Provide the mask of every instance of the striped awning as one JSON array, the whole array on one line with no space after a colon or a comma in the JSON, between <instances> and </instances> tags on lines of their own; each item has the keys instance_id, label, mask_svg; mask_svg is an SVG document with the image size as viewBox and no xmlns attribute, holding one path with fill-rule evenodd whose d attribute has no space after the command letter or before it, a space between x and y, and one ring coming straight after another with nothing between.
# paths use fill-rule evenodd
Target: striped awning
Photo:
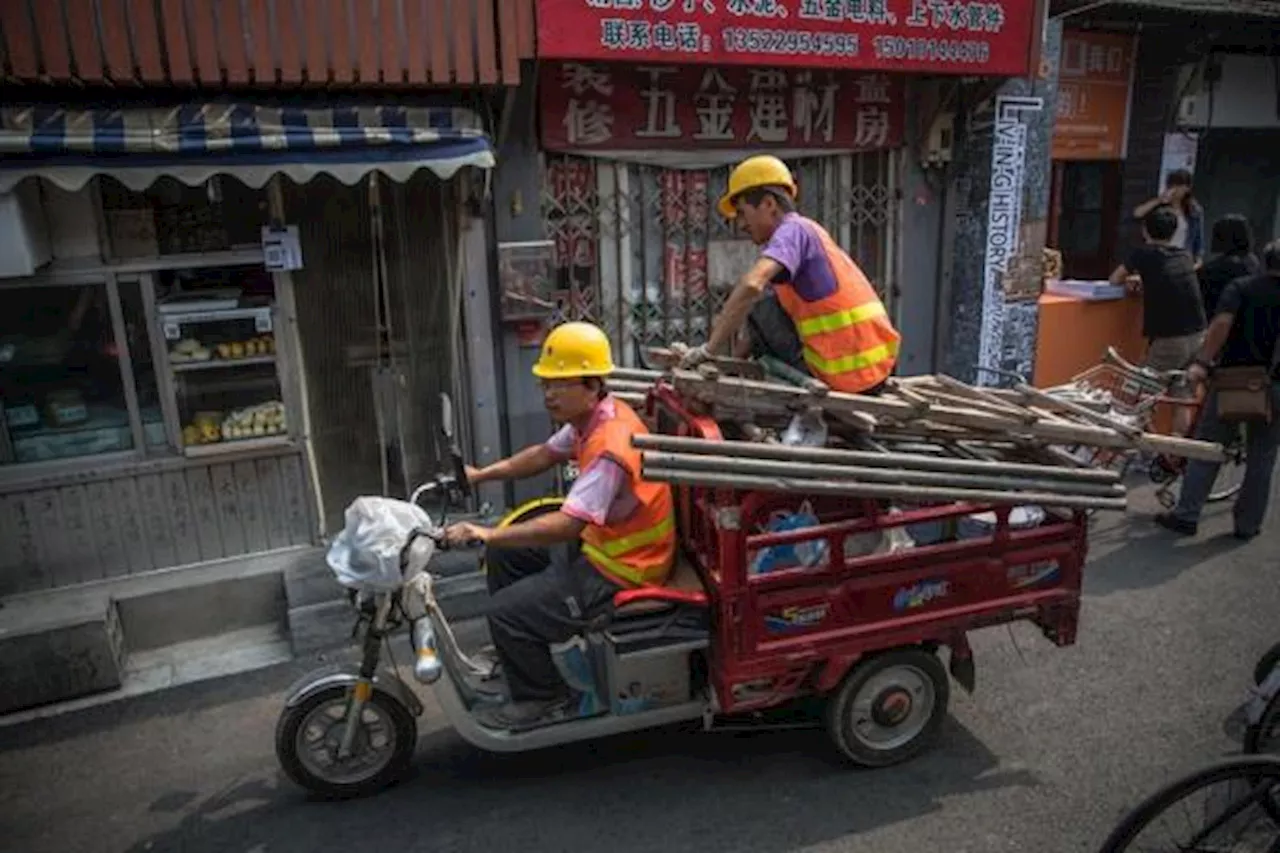
<instances>
[{"instance_id":1,"label":"striped awning","mask_svg":"<svg viewBox=\"0 0 1280 853\"><path fill-rule=\"evenodd\" d=\"M375 170L400 183L423 167L446 179L465 166L493 167L493 149L478 116L469 109L389 106L355 106L318 109L215 103L160 109L77 110L45 106L0 108L0 192L11 190L24 176L40 176L71 192L82 187L95 175L108 174L138 192L165 175L196 186L217 174L232 176L258 189L274 174L282 174L301 184L323 173L349 185Z\"/></svg>"}]
</instances>

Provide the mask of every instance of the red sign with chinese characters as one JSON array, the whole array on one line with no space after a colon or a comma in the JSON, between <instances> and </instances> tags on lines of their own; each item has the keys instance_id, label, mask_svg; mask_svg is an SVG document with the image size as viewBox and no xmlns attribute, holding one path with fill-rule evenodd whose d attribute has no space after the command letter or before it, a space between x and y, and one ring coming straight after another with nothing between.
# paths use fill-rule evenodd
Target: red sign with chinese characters
<instances>
[{"instance_id":1,"label":"red sign with chinese characters","mask_svg":"<svg viewBox=\"0 0 1280 853\"><path fill-rule=\"evenodd\" d=\"M543 59L608 60L885 70L889 71L1019 76L1028 74L1033 41L1037 34L1036 0L537 0L537 54Z\"/></svg>"},{"instance_id":2,"label":"red sign with chinese characters","mask_svg":"<svg viewBox=\"0 0 1280 853\"><path fill-rule=\"evenodd\" d=\"M875 150L902 144L905 104L903 77L883 74L685 66L566 63L544 63L538 83L543 147L550 150L634 150L664 148L726 148Z\"/></svg>"}]
</instances>

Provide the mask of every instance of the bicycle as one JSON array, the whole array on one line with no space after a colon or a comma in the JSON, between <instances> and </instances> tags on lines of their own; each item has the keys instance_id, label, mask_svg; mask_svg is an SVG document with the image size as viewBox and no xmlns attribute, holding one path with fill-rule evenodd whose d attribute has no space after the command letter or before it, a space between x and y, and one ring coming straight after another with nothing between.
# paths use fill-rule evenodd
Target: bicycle
<instances>
[{"instance_id":1,"label":"bicycle","mask_svg":"<svg viewBox=\"0 0 1280 853\"><path fill-rule=\"evenodd\" d=\"M1154 850L1181 851L1257 851L1261 853L1280 853L1280 758L1273 756L1243 756L1217 762L1176 780L1157 791L1129 813L1111 833L1098 853L1121 853ZM1187 831L1174 834L1168 827L1174 824L1185 824ZM1201 795L1207 795L1205 801L1197 807L1196 800ZM1148 833L1159 827L1164 831ZM1211 795L1216 791L1222 799Z\"/></svg>"},{"instance_id":2,"label":"bicycle","mask_svg":"<svg viewBox=\"0 0 1280 853\"><path fill-rule=\"evenodd\" d=\"M1268 753L1280 754L1280 643L1276 643L1255 664L1252 684L1246 705L1247 725L1243 742L1243 751L1248 754Z\"/></svg>"},{"instance_id":3,"label":"bicycle","mask_svg":"<svg viewBox=\"0 0 1280 853\"><path fill-rule=\"evenodd\" d=\"M1065 383L1045 388L1045 392L1088 407L1145 432L1156 431L1158 415L1183 409L1192 412L1192 435L1203 408L1203 399L1175 397L1171 394L1185 379L1185 371L1159 372L1133 364L1125 359L1112 347L1108 347L1101 362L1074 376ZM1207 502L1216 503L1232 499L1242 488L1245 458L1245 443L1238 430L1236 438L1225 446L1227 459L1221 466ZM1167 510L1176 502L1174 487L1186 472L1187 459L1169 454L1158 454L1148 462L1147 475L1157 487L1156 498ZM1126 477L1141 454L1129 450L1108 448L1076 447L1067 450L1079 461L1092 467L1108 468ZM979 371L1026 383L1026 378L1009 371L980 367Z\"/></svg>"}]
</instances>

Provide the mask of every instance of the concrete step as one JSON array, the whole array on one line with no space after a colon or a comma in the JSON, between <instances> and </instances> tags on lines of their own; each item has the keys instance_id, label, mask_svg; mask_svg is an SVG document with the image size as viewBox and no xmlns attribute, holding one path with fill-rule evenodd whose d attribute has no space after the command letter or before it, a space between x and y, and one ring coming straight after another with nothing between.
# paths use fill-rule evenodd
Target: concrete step
<instances>
[{"instance_id":1,"label":"concrete step","mask_svg":"<svg viewBox=\"0 0 1280 853\"><path fill-rule=\"evenodd\" d=\"M9 597L0 602L0 713L104 691L118 691L124 687L126 662L130 656L254 628L282 635L288 618L283 575L293 564L314 559L315 548L296 548L243 558L107 580L77 586Z\"/></svg>"},{"instance_id":2,"label":"concrete step","mask_svg":"<svg viewBox=\"0 0 1280 853\"><path fill-rule=\"evenodd\" d=\"M63 701L51 702L0 716L0 728L122 700L198 681L238 674L280 664L293 659L289 641L279 625L262 625L130 654L120 673L120 684L114 689Z\"/></svg>"}]
</instances>

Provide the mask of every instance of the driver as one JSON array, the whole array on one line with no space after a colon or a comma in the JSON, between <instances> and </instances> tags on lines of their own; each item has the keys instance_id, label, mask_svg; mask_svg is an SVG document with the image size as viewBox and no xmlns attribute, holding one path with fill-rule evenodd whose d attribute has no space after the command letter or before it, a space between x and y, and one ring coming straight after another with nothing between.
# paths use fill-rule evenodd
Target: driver
<instances>
[{"instance_id":1,"label":"driver","mask_svg":"<svg viewBox=\"0 0 1280 853\"><path fill-rule=\"evenodd\" d=\"M547 337L532 372L541 382L546 409L554 421L563 425L549 440L480 469L466 469L472 483L529 478L573 458L580 472L561 509L511 526L492 528L464 522L447 527L446 538L455 545L477 540L485 544L491 602L488 624L509 693L508 702L477 712L477 720L491 728L508 729L565 713L571 695L552 661L549 646L580 634L586 621L610 605L613 595L622 589L665 583L673 566L676 544L671 487L641 479L640 452L632 447L632 436L649 432L633 409L607 393L604 380L614 369L609 341L603 331L591 324L576 322L557 326Z\"/></svg>"}]
</instances>

